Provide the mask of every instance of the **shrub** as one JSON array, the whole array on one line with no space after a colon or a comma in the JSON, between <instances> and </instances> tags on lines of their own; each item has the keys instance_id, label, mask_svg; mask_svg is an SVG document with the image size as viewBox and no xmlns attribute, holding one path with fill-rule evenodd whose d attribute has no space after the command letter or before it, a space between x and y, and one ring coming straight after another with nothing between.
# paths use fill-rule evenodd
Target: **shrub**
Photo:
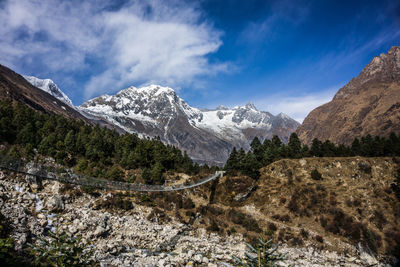
<instances>
[{"instance_id":1,"label":"shrub","mask_svg":"<svg viewBox=\"0 0 400 267\"><path fill-rule=\"evenodd\" d=\"M312 170L311 174L311 178L314 180L321 180L322 178L321 172L320 174L317 169L313 169L315 170Z\"/></svg>"},{"instance_id":2,"label":"shrub","mask_svg":"<svg viewBox=\"0 0 400 267\"><path fill-rule=\"evenodd\" d=\"M128 175L127 182L130 183L134 183L136 180L137 176L133 174L129 176Z\"/></svg>"},{"instance_id":3,"label":"shrub","mask_svg":"<svg viewBox=\"0 0 400 267\"><path fill-rule=\"evenodd\" d=\"M49 232L50 239L39 239L36 245L28 244L31 248L31 253L35 258L34 263L38 265L51 266L93 266L94 262L90 259L92 251L83 244L79 238L70 237L64 233L65 234L56 234Z\"/></svg>"},{"instance_id":4,"label":"shrub","mask_svg":"<svg viewBox=\"0 0 400 267\"><path fill-rule=\"evenodd\" d=\"M294 194L291 198L291 199L288 204L287 208L291 211L295 213L299 211L299 206L297 202L297 198Z\"/></svg>"},{"instance_id":5,"label":"shrub","mask_svg":"<svg viewBox=\"0 0 400 267\"><path fill-rule=\"evenodd\" d=\"M315 238L315 240L321 243L325 242L324 241L323 237L319 235L316 235Z\"/></svg>"},{"instance_id":6,"label":"shrub","mask_svg":"<svg viewBox=\"0 0 400 267\"><path fill-rule=\"evenodd\" d=\"M97 208L102 208L112 210L116 209L114 208L126 210L131 210L133 207L133 205L131 201L127 199L124 199L120 196L112 195L112 196L104 200L100 200L97 205Z\"/></svg>"},{"instance_id":7,"label":"shrub","mask_svg":"<svg viewBox=\"0 0 400 267\"><path fill-rule=\"evenodd\" d=\"M290 240L290 245L295 246L300 246L304 245L304 241L300 238L302 237L295 237Z\"/></svg>"},{"instance_id":8,"label":"shrub","mask_svg":"<svg viewBox=\"0 0 400 267\"><path fill-rule=\"evenodd\" d=\"M260 233L261 231L260 227L259 227L258 223L254 218L239 211L236 211L232 209L233 210L230 210L228 215L232 221L234 223L243 226L246 230L255 232Z\"/></svg>"},{"instance_id":9,"label":"shrub","mask_svg":"<svg viewBox=\"0 0 400 267\"><path fill-rule=\"evenodd\" d=\"M279 220L285 222L290 222L291 220L290 216L288 214L282 215L276 214L271 217L274 219Z\"/></svg>"},{"instance_id":10,"label":"shrub","mask_svg":"<svg viewBox=\"0 0 400 267\"><path fill-rule=\"evenodd\" d=\"M92 196L96 198L100 197L101 195L95 188L86 186L81 186L81 188L83 192Z\"/></svg>"},{"instance_id":11,"label":"shrub","mask_svg":"<svg viewBox=\"0 0 400 267\"><path fill-rule=\"evenodd\" d=\"M152 182L152 176L151 172L148 168L144 168L141 175L142 175L142 177L146 184L152 184L153 180Z\"/></svg>"},{"instance_id":12,"label":"shrub","mask_svg":"<svg viewBox=\"0 0 400 267\"><path fill-rule=\"evenodd\" d=\"M325 217L321 216L319 220L320 220L320 223L323 228L325 228L327 225L327 219Z\"/></svg>"},{"instance_id":13,"label":"shrub","mask_svg":"<svg viewBox=\"0 0 400 267\"><path fill-rule=\"evenodd\" d=\"M374 231L365 227L363 230L363 234L365 241L366 245L374 252L377 253L378 251L378 249L382 244L380 235Z\"/></svg>"},{"instance_id":14,"label":"shrub","mask_svg":"<svg viewBox=\"0 0 400 267\"><path fill-rule=\"evenodd\" d=\"M234 259L236 266L241 266L245 267L250 266L257 266L261 267L274 266L279 262L284 260L285 258L284 254L278 253L277 250L278 246L272 245L272 239L265 241L259 237L258 244L254 247L247 243L247 252L244 254L246 255L244 259L241 259L234 257Z\"/></svg>"},{"instance_id":15,"label":"shrub","mask_svg":"<svg viewBox=\"0 0 400 267\"><path fill-rule=\"evenodd\" d=\"M359 207L360 206L362 202L360 198L357 198L353 200L353 204L354 206Z\"/></svg>"},{"instance_id":16,"label":"shrub","mask_svg":"<svg viewBox=\"0 0 400 267\"><path fill-rule=\"evenodd\" d=\"M195 205L191 198L187 198L183 200L182 203L182 207L185 209L191 209L195 208Z\"/></svg>"},{"instance_id":17,"label":"shrub","mask_svg":"<svg viewBox=\"0 0 400 267\"><path fill-rule=\"evenodd\" d=\"M116 181L123 181L124 175L123 171L117 166L115 165L109 170L108 170L106 174L107 178Z\"/></svg>"},{"instance_id":18,"label":"shrub","mask_svg":"<svg viewBox=\"0 0 400 267\"><path fill-rule=\"evenodd\" d=\"M368 163L364 162L360 162L358 165L358 166L360 170L361 171L367 174L371 174L371 167Z\"/></svg>"},{"instance_id":19,"label":"shrub","mask_svg":"<svg viewBox=\"0 0 400 267\"><path fill-rule=\"evenodd\" d=\"M382 229L383 227L387 222L385 215L380 210L376 210L374 211L373 220L375 221L376 225L379 229Z\"/></svg>"},{"instance_id":20,"label":"shrub","mask_svg":"<svg viewBox=\"0 0 400 267\"><path fill-rule=\"evenodd\" d=\"M307 239L309 235L309 232L302 228L300 233L302 237Z\"/></svg>"},{"instance_id":21,"label":"shrub","mask_svg":"<svg viewBox=\"0 0 400 267\"><path fill-rule=\"evenodd\" d=\"M277 226L273 223L271 221L268 225L268 229L272 231L276 231L277 230Z\"/></svg>"},{"instance_id":22,"label":"shrub","mask_svg":"<svg viewBox=\"0 0 400 267\"><path fill-rule=\"evenodd\" d=\"M400 232L398 229L392 228L394 229L386 230L385 233L385 239L387 243L386 249L387 253L394 256L398 258L400 258Z\"/></svg>"},{"instance_id":23,"label":"shrub","mask_svg":"<svg viewBox=\"0 0 400 267\"><path fill-rule=\"evenodd\" d=\"M335 197L331 195L329 201L330 205L332 206L336 206L337 205L337 201Z\"/></svg>"},{"instance_id":24,"label":"shrub","mask_svg":"<svg viewBox=\"0 0 400 267\"><path fill-rule=\"evenodd\" d=\"M211 222L209 226L207 228L208 232L209 231L219 232L221 230L219 226L218 225L215 220L211 220Z\"/></svg>"}]
</instances>

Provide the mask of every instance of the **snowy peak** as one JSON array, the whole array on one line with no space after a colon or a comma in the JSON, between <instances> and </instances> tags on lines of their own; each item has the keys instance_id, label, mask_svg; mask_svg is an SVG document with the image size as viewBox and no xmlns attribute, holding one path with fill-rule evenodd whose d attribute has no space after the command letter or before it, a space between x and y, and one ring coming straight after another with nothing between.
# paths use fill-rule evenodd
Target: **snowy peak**
<instances>
[{"instance_id":1,"label":"snowy peak","mask_svg":"<svg viewBox=\"0 0 400 267\"><path fill-rule=\"evenodd\" d=\"M174 90L172 88L155 85L150 85L138 88L132 86L122 90L111 96L105 95L99 97L88 101L84 103L80 106L81 109L93 115L104 115L110 117L123 117L155 124L162 124L172 119L176 119L179 115L183 115L192 120L199 119L201 116L201 112L197 109L190 107L185 101L178 97Z\"/></svg>"},{"instance_id":2,"label":"snowy peak","mask_svg":"<svg viewBox=\"0 0 400 267\"><path fill-rule=\"evenodd\" d=\"M280 112L282 113L280 113L277 115L275 116L277 117L284 120L290 120L291 119L287 114Z\"/></svg>"},{"instance_id":3,"label":"snowy peak","mask_svg":"<svg viewBox=\"0 0 400 267\"><path fill-rule=\"evenodd\" d=\"M50 79L40 79L36 77L32 76L23 76L29 83L38 88L48 93L61 101L74 108L74 106L72 102L67 95L63 93L55 83Z\"/></svg>"},{"instance_id":4,"label":"snowy peak","mask_svg":"<svg viewBox=\"0 0 400 267\"><path fill-rule=\"evenodd\" d=\"M250 102L248 103L243 107L246 109L251 110L258 111L254 104Z\"/></svg>"},{"instance_id":5,"label":"snowy peak","mask_svg":"<svg viewBox=\"0 0 400 267\"><path fill-rule=\"evenodd\" d=\"M300 124L283 113L275 116L268 112L260 111L252 103L232 108L221 106L211 110L202 110L190 106L182 99L176 93L172 88L155 85L150 85L138 88L132 86L122 90L113 95L104 95L86 102L79 107L81 111L91 115L104 118L129 132L151 137L159 136L164 142L175 145L184 150L193 158L201 162L212 162L220 164L226 160L233 146L248 149L251 141L256 136L262 139L270 138L274 135L278 135L283 141L287 141L290 135Z\"/></svg>"},{"instance_id":6,"label":"snowy peak","mask_svg":"<svg viewBox=\"0 0 400 267\"><path fill-rule=\"evenodd\" d=\"M121 96L131 98L137 98L138 95L143 97L144 96L151 97L166 96L170 96L174 99L176 97L176 93L173 89L169 87L165 87L153 84L153 85L146 86L138 88L131 86L118 92L115 96Z\"/></svg>"}]
</instances>

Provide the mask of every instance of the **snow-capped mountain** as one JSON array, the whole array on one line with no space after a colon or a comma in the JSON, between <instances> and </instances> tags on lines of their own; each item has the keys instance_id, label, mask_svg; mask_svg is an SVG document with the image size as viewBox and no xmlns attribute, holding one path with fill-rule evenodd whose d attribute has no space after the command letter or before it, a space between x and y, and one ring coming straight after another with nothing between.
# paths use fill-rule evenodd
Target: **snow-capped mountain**
<instances>
[{"instance_id":1,"label":"snow-capped mountain","mask_svg":"<svg viewBox=\"0 0 400 267\"><path fill-rule=\"evenodd\" d=\"M75 108L72 102L67 95L62 92L60 88L50 79L40 79L36 77L32 76L23 76L29 83L38 88L48 93L71 107Z\"/></svg>"},{"instance_id":2,"label":"snow-capped mountain","mask_svg":"<svg viewBox=\"0 0 400 267\"><path fill-rule=\"evenodd\" d=\"M234 146L248 148L251 141L256 136L262 139L270 138L274 135L278 135L283 141L287 141L290 134L295 131L300 124L283 113L275 116L268 112L258 111L253 104L231 108L221 106L214 110L202 110L189 106L184 100L179 97L173 89L156 85L151 85L139 88L133 87L122 90L114 95L103 95L82 104L79 108L82 112L95 116L104 118L129 132L152 137L159 136L163 141L176 146L185 151L196 161L222 164L228 157L231 150Z\"/></svg>"}]
</instances>

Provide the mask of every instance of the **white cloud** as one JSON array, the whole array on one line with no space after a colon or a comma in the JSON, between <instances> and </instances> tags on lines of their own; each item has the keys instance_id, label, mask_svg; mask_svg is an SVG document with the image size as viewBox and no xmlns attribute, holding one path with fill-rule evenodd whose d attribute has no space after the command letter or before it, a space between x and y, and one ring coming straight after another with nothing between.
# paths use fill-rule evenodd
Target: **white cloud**
<instances>
[{"instance_id":1,"label":"white cloud","mask_svg":"<svg viewBox=\"0 0 400 267\"><path fill-rule=\"evenodd\" d=\"M100 65L101 72L92 75L85 89L85 96L90 97L94 95L117 89L128 84L152 81L176 86L194 82L197 77L204 75L210 75L227 70L227 63L210 63L206 55L216 52L221 45L221 32L202 19L202 13L194 6L174 1L151 0L147 1L131 0L118 9L108 7L111 2L63 1L59 0L49 1L22 0L16 1L8 0L0 6L0 47L0 61L10 66L16 66L25 64L41 64L50 71L64 71L76 72L87 67L87 58Z\"/></svg>"},{"instance_id":2,"label":"white cloud","mask_svg":"<svg viewBox=\"0 0 400 267\"><path fill-rule=\"evenodd\" d=\"M277 114L283 112L299 122L302 123L304 119L313 109L330 101L341 86L335 86L335 87L321 91L317 92L304 94L299 96L275 95L265 99L254 100L255 105L261 110L265 110L270 112L273 114Z\"/></svg>"}]
</instances>

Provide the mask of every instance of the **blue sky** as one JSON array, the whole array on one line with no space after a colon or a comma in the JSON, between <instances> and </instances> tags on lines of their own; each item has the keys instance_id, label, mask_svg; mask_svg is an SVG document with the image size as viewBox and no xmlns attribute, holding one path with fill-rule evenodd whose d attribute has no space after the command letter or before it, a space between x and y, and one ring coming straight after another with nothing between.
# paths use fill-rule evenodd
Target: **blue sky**
<instances>
[{"instance_id":1,"label":"blue sky","mask_svg":"<svg viewBox=\"0 0 400 267\"><path fill-rule=\"evenodd\" d=\"M300 121L315 107L330 100L336 91L359 73L363 67L375 56L387 51L391 46L400 45L400 1L352 1L348 0L296 1L283 0L277 1L236 0L170 1L153 0L147 1L76 1L0 0L0 62L22 74L53 79L77 106L89 99L105 93L112 94L130 85L139 86L152 83L173 87L192 106L203 108L212 108L219 105L232 106L253 102L261 110L269 111L275 114L283 112Z\"/></svg>"}]
</instances>

